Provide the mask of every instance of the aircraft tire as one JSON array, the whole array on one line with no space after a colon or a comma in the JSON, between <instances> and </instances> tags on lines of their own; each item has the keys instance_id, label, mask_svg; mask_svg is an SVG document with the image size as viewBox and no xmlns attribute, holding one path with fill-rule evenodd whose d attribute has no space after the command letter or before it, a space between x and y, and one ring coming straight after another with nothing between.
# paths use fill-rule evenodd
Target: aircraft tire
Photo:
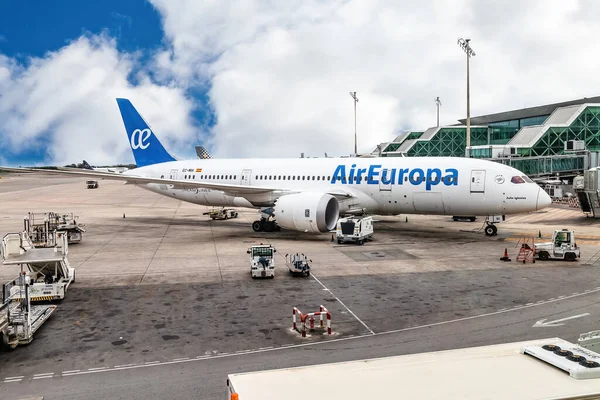
<instances>
[{"instance_id":1,"label":"aircraft tire","mask_svg":"<svg viewBox=\"0 0 600 400\"><path fill-rule=\"evenodd\" d=\"M262 225L261 221L254 221L252 224L252 229L256 232L261 232L263 229L263 223Z\"/></svg>"},{"instance_id":2,"label":"aircraft tire","mask_svg":"<svg viewBox=\"0 0 600 400\"><path fill-rule=\"evenodd\" d=\"M495 225L487 225L484 231L486 236L493 236L497 235L497 229Z\"/></svg>"}]
</instances>

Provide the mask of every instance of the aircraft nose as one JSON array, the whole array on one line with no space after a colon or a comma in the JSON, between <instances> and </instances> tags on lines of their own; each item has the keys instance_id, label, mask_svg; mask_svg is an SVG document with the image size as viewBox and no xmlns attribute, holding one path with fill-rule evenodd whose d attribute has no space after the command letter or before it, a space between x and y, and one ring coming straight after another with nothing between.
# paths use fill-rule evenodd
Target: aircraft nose
<instances>
[{"instance_id":1,"label":"aircraft nose","mask_svg":"<svg viewBox=\"0 0 600 400\"><path fill-rule=\"evenodd\" d=\"M550 196L541 188L539 188L538 191L536 210L540 210L547 207L552 204L552 200Z\"/></svg>"}]
</instances>

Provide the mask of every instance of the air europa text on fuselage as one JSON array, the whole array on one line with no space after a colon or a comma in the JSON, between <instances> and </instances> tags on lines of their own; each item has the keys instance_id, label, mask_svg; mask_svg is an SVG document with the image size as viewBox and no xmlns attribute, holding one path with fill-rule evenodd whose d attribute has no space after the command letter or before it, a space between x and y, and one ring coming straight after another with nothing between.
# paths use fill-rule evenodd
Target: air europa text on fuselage
<instances>
[{"instance_id":1,"label":"air europa text on fuselage","mask_svg":"<svg viewBox=\"0 0 600 400\"><path fill-rule=\"evenodd\" d=\"M331 181L332 184L339 182L343 184L362 182L369 184L402 185L405 181L413 185L417 185L425 183L426 190L431 190L433 186L443 183L446 186L458 186L458 170L453 168L448 168L443 171L439 168L429 168L425 170L420 168L400 168L382 169L382 165L371 165L367 168L356 168L356 164L352 164L347 172L347 165L338 165L333 174Z\"/></svg>"}]
</instances>

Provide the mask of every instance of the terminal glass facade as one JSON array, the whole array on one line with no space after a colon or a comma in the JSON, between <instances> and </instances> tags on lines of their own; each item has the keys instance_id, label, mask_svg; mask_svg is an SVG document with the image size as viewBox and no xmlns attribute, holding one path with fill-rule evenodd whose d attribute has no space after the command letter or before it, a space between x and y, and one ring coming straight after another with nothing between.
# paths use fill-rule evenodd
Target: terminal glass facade
<instances>
[{"instance_id":1,"label":"terminal glass facade","mask_svg":"<svg viewBox=\"0 0 600 400\"><path fill-rule=\"evenodd\" d=\"M586 106L582 111L572 110L579 115L566 116L562 121L573 121L567 126L544 125L548 115L494 122L484 126L471 126L471 146L483 146L480 148L472 148L470 156L474 158L491 159L514 167L529 175L540 175L584 170L587 155L565 151L565 142L573 140L585 141L586 150L592 152L600 152L600 105L595 104ZM405 156L443 156L464 157L466 146L466 126L448 126L439 128L433 137L428 140L421 140L423 132L411 132L402 141L389 144L383 152L382 156L395 156L401 154L391 152L399 149L402 144L408 140L414 141L406 148ZM537 134L528 139L526 132L523 138L515 137L520 129L529 126L539 126L541 136L536 140ZM500 158L493 158L501 151L505 156ZM515 153L511 154L508 148L514 146ZM514 138L514 143L508 144Z\"/></svg>"},{"instance_id":2,"label":"terminal glass facade","mask_svg":"<svg viewBox=\"0 0 600 400\"><path fill-rule=\"evenodd\" d=\"M465 155L466 143L466 128L461 126L455 127L442 127L430 140L424 141L416 141L412 147L407 152L407 156L447 156L462 157ZM488 129L485 127L471 127L471 146L482 145L487 143Z\"/></svg>"}]
</instances>

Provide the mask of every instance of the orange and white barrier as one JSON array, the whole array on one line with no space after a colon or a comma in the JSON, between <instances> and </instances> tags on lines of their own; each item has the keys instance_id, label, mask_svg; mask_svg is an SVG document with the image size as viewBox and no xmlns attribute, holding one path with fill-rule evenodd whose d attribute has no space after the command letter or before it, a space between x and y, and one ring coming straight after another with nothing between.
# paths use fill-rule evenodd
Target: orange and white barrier
<instances>
[{"instance_id":1,"label":"orange and white barrier","mask_svg":"<svg viewBox=\"0 0 600 400\"><path fill-rule=\"evenodd\" d=\"M321 329L326 327L328 336L332 334L331 321L331 315L327 309L322 305L320 307L320 311L311 313L303 314L298 308L294 307L292 320L293 324L293 329L297 331L302 334L302 337L306 337L306 331L307 321L308 319L309 330L313 331L315 328L315 317L319 315L319 325ZM298 329L297 324L297 320L298 316L300 319L301 329Z\"/></svg>"}]
</instances>

